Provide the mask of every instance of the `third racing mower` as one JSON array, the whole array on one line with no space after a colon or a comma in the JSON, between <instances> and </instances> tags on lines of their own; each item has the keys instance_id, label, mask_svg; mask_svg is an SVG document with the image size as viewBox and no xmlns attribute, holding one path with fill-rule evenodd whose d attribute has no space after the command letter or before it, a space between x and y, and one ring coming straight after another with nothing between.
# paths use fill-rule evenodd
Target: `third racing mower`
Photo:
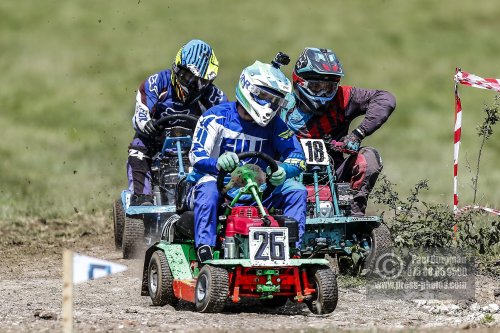
<instances>
[{"instance_id":1,"label":"third racing mower","mask_svg":"<svg viewBox=\"0 0 500 333\"><path fill-rule=\"evenodd\" d=\"M392 240L389 230L379 216L368 216L356 217L350 215L350 206L353 199L353 191L349 183L337 183L334 171L333 161L330 157L324 139L300 139L306 157L307 171L302 176L302 181L308 192L308 214L305 233L303 237L302 250L303 257L323 257L327 254L336 259L350 258L355 271L364 273L373 268L377 257L392 248ZM338 151L342 149L340 144L332 142L331 146Z\"/></svg>"}]
</instances>

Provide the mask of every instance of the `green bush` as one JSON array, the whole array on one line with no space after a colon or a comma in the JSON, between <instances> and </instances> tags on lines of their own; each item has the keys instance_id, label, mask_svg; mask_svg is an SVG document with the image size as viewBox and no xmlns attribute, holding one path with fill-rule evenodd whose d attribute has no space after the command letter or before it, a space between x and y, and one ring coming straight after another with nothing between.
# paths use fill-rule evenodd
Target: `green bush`
<instances>
[{"instance_id":1,"label":"green bush","mask_svg":"<svg viewBox=\"0 0 500 333\"><path fill-rule=\"evenodd\" d=\"M457 246L463 248L474 249L479 255L498 255L500 246L500 218L488 215L482 210L470 209L456 215L449 205L429 203L421 199L422 191L429 190L428 180L421 180L410 190L410 194L406 199L401 199L399 194L394 190L394 186L385 175L381 175L377 188L373 192L374 203L384 205L387 209L382 214L387 216L386 221L397 246L414 247L448 247ZM496 96L492 106L484 106L485 117L482 124L477 127L477 133L481 140L478 152L475 176L471 179L475 205L479 181L479 167L486 141L493 135L495 124L499 121L498 110L498 98Z\"/></svg>"},{"instance_id":2,"label":"green bush","mask_svg":"<svg viewBox=\"0 0 500 333\"><path fill-rule=\"evenodd\" d=\"M441 204L433 204L420 200L421 191L429 189L427 181L421 181L416 184L407 198L401 199L398 193L394 190L394 186L383 174L372 195L375 203L384 205L386 207L382 214L390 230L396 246L407 247L457 247L474 249L479 254L488 254L493 255L499 253L500 231L500 219L487 215L483 211L471 210L455 216L450 206Z\"/></svg>"}]
</instances>

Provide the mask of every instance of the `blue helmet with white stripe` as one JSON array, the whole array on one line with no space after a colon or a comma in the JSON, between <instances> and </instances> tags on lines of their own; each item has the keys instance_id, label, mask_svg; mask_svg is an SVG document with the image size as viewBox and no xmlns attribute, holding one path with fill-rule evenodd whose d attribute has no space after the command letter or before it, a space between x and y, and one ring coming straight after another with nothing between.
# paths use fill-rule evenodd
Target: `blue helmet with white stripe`
<instances>
[{"instance_id":1,"label":"blue helmet with white stripe","mask_svg":"<svg viewBox=\"0 0 500 333\"><path fill-rule=\"evenodd\" d=\"M257 124L261 126L266 126L280 110L288 104L286 97L292 90L290 81L277 66L275 66L258 61L243 70L236 88L236 97L238 101Z\"/></svg>"},{"instance_id":2,"label":"blue helmet with white stripe","mask_svg":"<svg viewBox=\"0 0 500 333\"><path fill-rule=\"evenodd\" d=\"M172 83L175 88L178 97L185 103L191 103L197 100L205 89L210 85L217 76L219 64L217 59L211 47L206 43L200 40L191 40L180 49L177 54L172 67Z\"/></svg>"}]
</instances>

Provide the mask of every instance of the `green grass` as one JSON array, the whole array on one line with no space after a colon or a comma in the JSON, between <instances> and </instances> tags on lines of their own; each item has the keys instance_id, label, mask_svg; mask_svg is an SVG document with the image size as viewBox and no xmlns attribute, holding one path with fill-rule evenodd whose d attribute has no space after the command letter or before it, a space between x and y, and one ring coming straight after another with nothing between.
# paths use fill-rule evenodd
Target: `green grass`
<instances>
[{"instance_id":1,"label":"green grass","mask_svg":"<svg viewBox=\"0 0 500 333\"><path fill-rule=\"evenodd\" d=\"M485 314L483 318L481 319L480 323L485 325L494 323L495 321L495 320L492 314Z\"/></svg>"},{"instance_id":2,"label":"green grass","mask_svg":"<svg viewBox=\"0 0 500 333\"><path fill-rule=\"evenodd\" d=\"M500 26L500 8L495 0L468 2L419 0L353 1L263 1L125 0L21 1L5 0L0 3L0 48L2 52L0 59L0 121L2 144L0 148L0 219L28 216L47 218L68 216L76 211L90 213L107 209L126 185L125 163L128 144L133 134L131 120L136 88L147 75L170 66L175 54L182 44L193 38L203 39L213 46L221 65L217 84L234 100L234 87L242 68L257 60L270 60L277 51L288 52L293 62L305 46L329 47L337 51L346 72L344 83L361 87L387 89L397 97L397 109L386 125L365 142L380 149L385 165L384 172L404 193L421 179L429 179L430 188L427 200L451 204L453 151L453 76L455 66L484 77L500 77L497 36ZM470 175L465 167L465 155L474 166L479 144L474 128L482 121L482 105L491 103L494 92L460 86L464 111L463 136L460 165L460 197L463 204L471 202ZM479 193L483 203L498 207L500 202L500 174L496 172L499 161L500 134L498 129L488 143L482 160ZM285 73L290 74L292 66L288 66Z\"/></svg>"}]
</instances>

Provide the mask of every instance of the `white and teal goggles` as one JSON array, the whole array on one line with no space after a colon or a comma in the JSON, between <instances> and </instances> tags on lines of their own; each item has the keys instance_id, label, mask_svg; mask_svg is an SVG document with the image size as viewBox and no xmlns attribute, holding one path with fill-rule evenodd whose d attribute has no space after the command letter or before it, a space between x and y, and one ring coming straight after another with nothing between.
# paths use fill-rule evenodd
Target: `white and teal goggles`
<instances>
[{"instance_id":1,"label":"white and teal goggles","mask_svg":"<svg viewBox=\"0 0 500 333\"><path fill-rule=\"evenodd\" d=\"M267 87L258 86L250 84L248 88L250 95L257 104L264 106L269 104L271 109L275 111L287 105L287 101L282 93L274 90Z\"/></svg>"}]
</instances>

